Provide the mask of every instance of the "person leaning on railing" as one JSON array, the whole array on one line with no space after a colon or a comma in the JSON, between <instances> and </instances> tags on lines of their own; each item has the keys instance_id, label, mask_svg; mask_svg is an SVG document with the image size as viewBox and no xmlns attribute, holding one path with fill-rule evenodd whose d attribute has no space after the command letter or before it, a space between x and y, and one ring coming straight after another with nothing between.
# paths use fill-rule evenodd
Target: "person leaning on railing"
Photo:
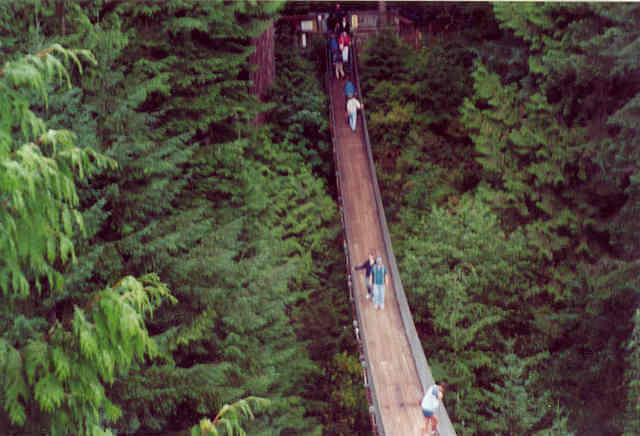
<instances>
[{"instance_id":1,"label":"person leaning on railing","mask_svg":"<svg viewBox=\"0 0 640 436\"><path fill-rule=\"evenodd\" d=\"M425 420L425 434L429 436L439 434L437 427L438 421L435 412L443 399L444 392L447 386L444 381L435 384L428 388L420 404ZM434 431L430 431L432 427Z\"/></svg>"}]
</instances>

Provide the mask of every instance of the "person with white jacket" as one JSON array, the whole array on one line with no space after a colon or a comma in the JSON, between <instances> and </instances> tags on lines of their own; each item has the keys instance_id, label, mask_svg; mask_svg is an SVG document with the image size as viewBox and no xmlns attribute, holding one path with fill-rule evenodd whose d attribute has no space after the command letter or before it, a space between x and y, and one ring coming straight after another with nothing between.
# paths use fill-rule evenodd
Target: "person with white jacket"
<instances>
[{"instance_id":1,"label":"person with white jacket","mask_svg":"<svg viewBox=\"0 0 640 436\"><path fill-rule=\"evenodd\" d=\"M362 108L364 106L354 97L356 96L351 96L347 102L347 114L349 121L350 126L353 132L357 131L356 130L357 116L357 110Z\"/></svg>"},{"instance_id":2,"label":"person with white jacket","mask_svg":"<svg viewBox=\"0 0 640 436\"><path fill-rule=\"evenodd\" d=\"M425 434L430 436L438 434L437 426L438 420L435 414L436 409L438 408L443 398L444 392L446 389L446 382L441 382L435 384L428 388L421 402L421 406L424 418L425 418ZM430 430L432 426L433 430Z\"/></svg>"}]
</instances>

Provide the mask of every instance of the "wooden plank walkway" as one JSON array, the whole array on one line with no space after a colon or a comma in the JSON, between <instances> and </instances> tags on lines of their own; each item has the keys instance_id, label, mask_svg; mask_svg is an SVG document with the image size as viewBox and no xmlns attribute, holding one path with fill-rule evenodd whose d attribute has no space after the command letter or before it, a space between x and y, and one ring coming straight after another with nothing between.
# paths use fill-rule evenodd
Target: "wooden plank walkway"
<instances>
[{"instance_id":1,"label":"wooden plank walkway","mask_svg":"<svg viewBox=\"0 0 640 436\"><path fill-rule=\"evenodd\" d=\"M384 310L376 311L371 300L366 300L366 289L363 271L353 272L353 266L360 264L367 258L367 253L372 250L382 257L387 270L393 272L390 261L396 271L395 258L387 249L391 242L385 243L386 220L382 226L376 203L377 179L372 176L366 141L363 131L362 112L358 114L357 132L352 132L346 121L344 89L345 81L332 79L328 82L331 93L334 149L342 200L343 218L348 249L347 255L351 270L354 296L358 317L363 349L367 362L368 383L371 384L372 401L375 411L377 432L384 435L411 436L424 435L424 421L419 404L422 398L424 385L434 383L419 344L402 288L399 303L396 289L402 287L398 277L390 277L390 285L386 290ZM441 422L439 426L441 436L455 435L445 409L440 407L437 414ZM413 330L413 344L411 344L406 327L408 322Z\"/></svg>"}]
</instances>

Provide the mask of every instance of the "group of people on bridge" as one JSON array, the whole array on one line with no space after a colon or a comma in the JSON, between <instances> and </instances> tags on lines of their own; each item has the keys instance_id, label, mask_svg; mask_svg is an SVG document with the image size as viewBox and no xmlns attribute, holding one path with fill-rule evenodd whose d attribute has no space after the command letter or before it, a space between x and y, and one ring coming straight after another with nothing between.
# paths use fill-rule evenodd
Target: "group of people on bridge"
<instances>
[{"instance_id":1,"label":"group of people on bridge","mask_svg":"<svg viewBox=\"0 0 640 436\"><path fill-rule=\"evenodd\" d=\"M352 131L356 132L357 120L357 111L363 107L362 103L356 98L355 87L351 81L352 65L353 60L351 47L352 43L351 34L351 26L348 13L341 8L339 3L336 3L335 8L327 19L327 25L329 40L329 53L335 74L336 80L346 79L345 88L345 98L346 120L347 124L351 127Z\"/></svg>"},{"instance_id":2,"label":"group of people on bridge","mask_svg":"<svg viewBox=\"0 0 640 436\"><path fill-rule=\"evenodd\" d=\"M351 72L350 52L351 38L347 32L344 30L338 35L334 32L330 33L329 40L329 45L332 62L334 66L336 78L338 80L346 76L344 69L345 64L347 69L347 73Z\"/></svg>"},{"instance_id":3,"label":"group of people on bridge","mask_svg":"<svg viewBox=\"0 0 640 436\"><path fill-rule=\"evenodd\" d=\"M352 42L350 21L347 12L340 8L340 4L336 3L335 8L327 19L327 27L329 42L329 56L334 68L336 80L346 79L344 88L347 122L355 133L357 122L357 110L362 108L363 104L356 99L356 89L350 77L352 71L351 46ZM366 300L372 300L376 311L384 310L386 289L389 284L389 273L383 263L380 255L374 257L374 250L369 250L368 257L361 265L355 266L354 270L365 270ZM438 420L435 413L441 402L446 388L446 382L438 382L428 388L419 404L425 421L425 435L439 435L437 428ZM346 64L347 72L343 71Z\"/></svg>"},{"instance_id":4,"label":"group of people on bridge","mask_svg":"<svg viewBox=\"0 0 640 436\"><path fill-rule=\"evenodd\" d=\"M384 310L384 305L385 289L388 285L389 275L385 267L382 263L382 258L379 256L374 260L373 250L370 250L367 260L362 264L355 267L355 270L365 270L365 278L367 291L366 300L373 299L374 306L376 310Z\"/></svg>"},{"instance_id":5,"label":"group of people on bridge","mask_svg":"<svg viewBox=\"0 0 640 436\"><path fill-rule=\"evenodd\" d=\"M365 270L365 280L367 292L366 297L367 300L372 299L376 310L384 310L385 291L388 286L389 274L385 266L383 265L381 256L374 257L374 251L370 250L367 259L360 265L354 267L354 270ZM425 421L425 435L440 435L437 429L438 419L435 413L441 402L447 385L444 381L434 384L428 388L424 396L419 404L421 408Z\"/></svg>"}]
</instances>

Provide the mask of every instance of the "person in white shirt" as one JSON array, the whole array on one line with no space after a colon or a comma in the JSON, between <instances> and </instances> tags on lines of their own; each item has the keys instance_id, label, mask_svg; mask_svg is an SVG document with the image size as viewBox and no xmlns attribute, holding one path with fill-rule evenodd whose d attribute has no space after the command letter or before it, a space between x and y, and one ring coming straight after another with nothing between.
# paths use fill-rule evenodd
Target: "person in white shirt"
<instances>
[{"instance_id":1,"label":"person in white shirt","mask_svg":"<svg viewBox=\"0 0 640 436\"><path fill-rule=\"evenodd\" d=\"M351 96L347 102L347 114L349 119L349 123L352 131L356 131L357 114L357 110L362 108L364 106L354 97L356 96Z\"/></svg>"},{"instance_id":2,"label":"person in white shirt","mask_svg":"<svg viewBox=\"0 0 640 436\"><path fill-rule=\"evenodd\" d=\"M444 391L446 390L446 382L441 382L435 384L428 388L421 402L421 406L424 418L425 418L425 434L430 435L438 434L437 429L438 420L435 414L435 412L443 398ZM432 426L433 432L431 429Z\"/></svg>"}]
</instances>

